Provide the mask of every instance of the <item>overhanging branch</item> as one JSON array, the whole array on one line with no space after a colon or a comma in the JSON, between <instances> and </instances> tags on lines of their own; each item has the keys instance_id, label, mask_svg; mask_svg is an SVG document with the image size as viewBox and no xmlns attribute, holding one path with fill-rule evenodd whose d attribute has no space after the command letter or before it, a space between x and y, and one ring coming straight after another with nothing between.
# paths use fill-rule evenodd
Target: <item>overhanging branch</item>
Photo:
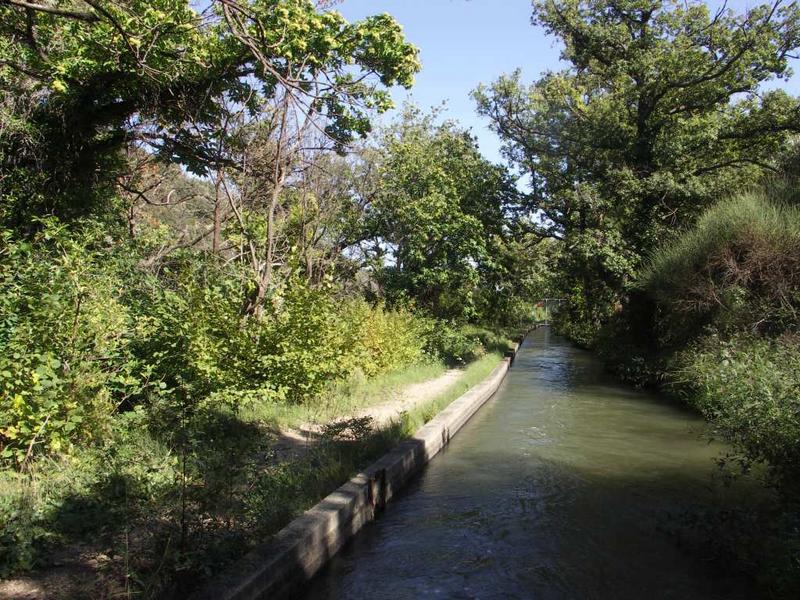
<instances>
[{"instance_id":1,"label":"overhanging branch","mask_svg":"<svg viewBox=\"0 0 800 600\"><path fill-rule=\"evenodd\" d=\"M32 3L24 0L0 0L0 4L4 4L21 8L29 9L50 14L67 17L88 22L94 22L99 21L99 17L95 14L91 12L87 12L64 9L55 6Z\"/></svg>"}]
</instances>

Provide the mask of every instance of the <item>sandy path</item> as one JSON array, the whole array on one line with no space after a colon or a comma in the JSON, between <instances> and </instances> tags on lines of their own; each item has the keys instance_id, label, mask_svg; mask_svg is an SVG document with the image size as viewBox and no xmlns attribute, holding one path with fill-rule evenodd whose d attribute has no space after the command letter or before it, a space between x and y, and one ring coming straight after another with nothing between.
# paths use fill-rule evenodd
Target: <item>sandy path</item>
<instances>
[{"instance_id":1,"label":"sandy path","mask_svg":"<svg viewBox=\"0 0 800 600\"><path fill-rule=\"evenodd\" d=\"M335 420L342 421L355 418L371 417L375 429L383 427L389 424L403 413L409 411L441 394L456 382L463 373L463 369L449 369L439 377L393 390L389 399L373 405L362 408L351 414L342 415ZM324 423L306 423L297 428L286 428L281 430L279 440L273 449L280 460L296 456L315 444L318 440L323 429Z\"/></svg>"},{"instance_id":2,"label":"sandy path","mask_svg":"<svg viewBox=\"0 0 800 600\"><path fill-rule=\"evenodd\" d=\"M450 369L437 378L407 386L398 390L395 397L381 403L366 407L351 415L343 417L345 419L349 418L371 416L376 427L381 427L387 425L402 413L409 411L441 394L456 382L463 373L462 369Z\"/></svg>"}]
</instances>

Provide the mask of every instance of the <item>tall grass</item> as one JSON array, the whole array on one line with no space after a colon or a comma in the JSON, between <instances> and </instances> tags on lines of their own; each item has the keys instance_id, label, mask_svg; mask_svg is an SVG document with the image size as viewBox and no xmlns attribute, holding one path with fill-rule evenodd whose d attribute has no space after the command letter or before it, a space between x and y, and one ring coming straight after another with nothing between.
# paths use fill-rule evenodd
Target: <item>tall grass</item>
<instances>
[{"instance_id":1,"label":"tall grass","mask_svg":"<svg viewBox=\"0 0 800 600\"><path fill-rule=\"evenodd\" d=\"M779 192L777 201L768 196L769 190L755 190L746 192L720 203L705 213L694 227L657 252L642 275L643 287L659 307L659 332L665 345L672 346L685 343L710 326L722 331L748 330L764 333L776 333L796 324L800 305L800 208L785 201L791 195L775 186Z\"/></svg>"}]
</instances>

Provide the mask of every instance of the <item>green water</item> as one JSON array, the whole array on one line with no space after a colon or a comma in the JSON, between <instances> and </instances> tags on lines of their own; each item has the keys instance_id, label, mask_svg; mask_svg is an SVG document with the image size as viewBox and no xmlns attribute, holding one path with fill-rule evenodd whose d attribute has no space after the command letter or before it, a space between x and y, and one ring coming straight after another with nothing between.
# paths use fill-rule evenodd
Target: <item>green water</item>
<instances>
[{"instance_id":1,"label":"green water","mask_svg":"<svg viewBox=\"0 0 800 600\"><path fill-rule=\"evenodd\" d=\"M740 502L747 496L746 481L730 489L718 484L715 460L724 448L709 441L701 419L664 399L619 385L604 375L597 359L540 329L529 336L502 388L375 523L365 528L308 588L307 599L518 598L750 598L745 581L722 573L695 550L688 551L677 534L687 515L711 507Z\"/></svg>"}]
</instances>

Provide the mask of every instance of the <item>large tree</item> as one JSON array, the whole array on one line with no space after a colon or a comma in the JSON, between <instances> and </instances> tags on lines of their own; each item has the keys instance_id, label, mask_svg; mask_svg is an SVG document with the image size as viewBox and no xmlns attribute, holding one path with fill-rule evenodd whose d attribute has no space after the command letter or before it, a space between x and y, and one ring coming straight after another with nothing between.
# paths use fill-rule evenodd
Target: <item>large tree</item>
<instances>
[{"instance_id":1,"label":"large tree","mask_svg":"<svg viewBox=\"0 0 800 600\"><path fill-rule=\"evenodd\" d=\"M570 319L583 325L584 342L620 300L644 257L673 231L692 222L702 210L728 190L748 184L775 168L775 160L791 135L800 130L800 108L796 99L777 89L765 90L762 83L790 75L788 61L800 42L800 10L795 2L777 1L736 14L724 7L713 14L704 3L673 0L536 0L532 20L563 43L562 59L569 67L546 74L531 86L523 84L519 72L504 76L490 86L475 90L479 111L505 141L505 155L530 177L532 196L542 218L538 234L564 240L562 292L569 301Z\"/></svg>"},{"instance_id":2,"label":"large tree","mask_svg":"<svg viewBox=\"0 0 800 600\"><path fill-rule=\"evenodd\" d=\"M511 237L514 225L524 214L521 198L507 170L486 160L481 154L472 135L451 122L437 123L437 113L427 114L408 106L400 119L384 131L377 152L376 182L371 201L365 204L369 240L384 289L389 296L406 295L437 316L459 318L476 317L481 293L491 274L497 275L502 245Z\"/></svg>"},{"instance_id":3,"label":"large tree","mask_svg":"<svg viewBox=\"0 0 800 600\"><path fill-rule=\"evenodd\" d=\"M389 15L378 15L350 24L338 13L307 0L214 0L199 14L188 0L87 0L41 1L0 0L0 195L4 196L0 216L7 222L23 222L41 212L54 212L64 217L96 210L114 195L122 149L137 141L202 175L219 168L225 158L218 150L228 107L262 110L272 103L309 117L337 147L369 131L369 112L386 110L391 104L386 87L396 84L409 86L419 66L416 49L405 41L399 25ZM287 137L296 133L285 122L280 134Z\"/></svg>"}]
</instances>

